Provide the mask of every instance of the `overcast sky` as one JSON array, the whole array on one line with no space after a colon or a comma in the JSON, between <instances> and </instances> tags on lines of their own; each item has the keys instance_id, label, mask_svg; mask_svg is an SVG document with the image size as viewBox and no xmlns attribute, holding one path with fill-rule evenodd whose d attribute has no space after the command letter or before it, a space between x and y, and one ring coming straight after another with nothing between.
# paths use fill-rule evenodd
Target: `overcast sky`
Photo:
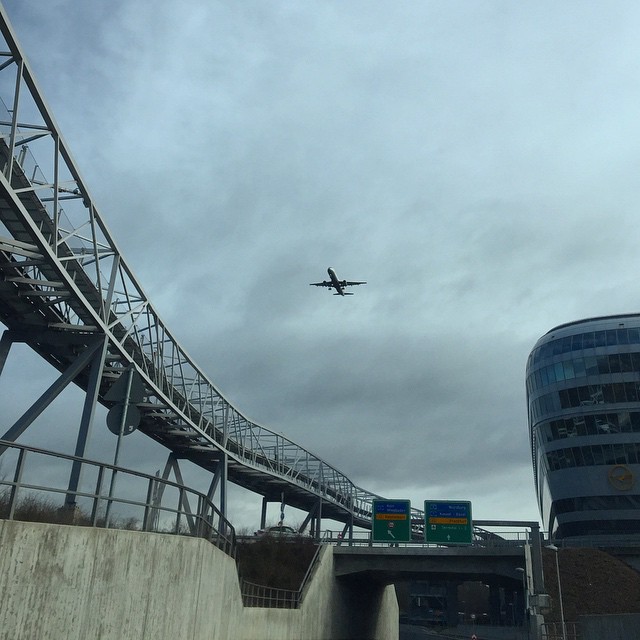
<instances>
[{"instance_id":1,"label":"overcast sky","mask_svg":"<svg viewBox=\"0 0 640 640\"><path fill-rule=\"evenodd\" d=\"M539 337L556 325L586 317L638 311L640 259L637 206L640 199L640 6L635 2L408 2L163 1L4 0L4 6L52 111L102 215L134 273L171 331L232 404L250 419L283 434L340 469L361 488L422 506L423 499L471 499L476 519L537 519L528 437L524 374L527 355ZM17 398L35 398L28 386L49 374L24 354L10 362L0 388L3 411L18 415ZM143 460L147 470L162 467L166 453L138 433L126 440L125 460ZM325 279L328 265L342 278L369 282L343 299L308 284ZM42 420L20 441L61 443L74 430ZM260 512L249 495L237 493L229 511L239 525L257 526ZM114 439L100 422L94 429L94 451L111 456Z\"/></svg>"}]
</instances>

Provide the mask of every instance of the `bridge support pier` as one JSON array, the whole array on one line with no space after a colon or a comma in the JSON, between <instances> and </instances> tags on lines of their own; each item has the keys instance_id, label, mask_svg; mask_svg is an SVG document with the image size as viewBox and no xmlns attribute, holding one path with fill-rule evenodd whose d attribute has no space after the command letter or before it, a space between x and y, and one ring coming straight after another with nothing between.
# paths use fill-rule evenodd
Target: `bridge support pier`
<instances>
[{"instance_id":1,"label":"bridge support pier","mask_svg":"<svg viewBox=\"0 0 640 640\"><path fill-rule=\"evenodd\" d=\"M446 599L447 607L446 611L447 627L456 627L458 623L458 585L461 584L457 581L447 580L446 585Z\"/></svg>"}]
</instances>

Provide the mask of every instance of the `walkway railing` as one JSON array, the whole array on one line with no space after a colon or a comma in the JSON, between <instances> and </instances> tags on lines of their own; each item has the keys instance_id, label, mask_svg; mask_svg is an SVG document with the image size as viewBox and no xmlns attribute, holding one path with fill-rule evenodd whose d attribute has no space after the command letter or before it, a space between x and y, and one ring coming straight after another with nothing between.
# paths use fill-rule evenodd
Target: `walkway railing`
<instances>
[{"instance_id":1,"label":"walkway railing","mask_svg":"<svg viewBox=\"0 0 640 640\"><path fill-rule=\"evenodd\" d=\"M0 447L8 447L0 459L0 519L44 522L165 533L204 538L231 556L235 558L236 540L234 527L230 523L204 494L174 482L116 466L0 440ZM83 469L83 480L77 491L68 493L68 479L74 462L81 462Z\"/></svg>"}]
</instances>

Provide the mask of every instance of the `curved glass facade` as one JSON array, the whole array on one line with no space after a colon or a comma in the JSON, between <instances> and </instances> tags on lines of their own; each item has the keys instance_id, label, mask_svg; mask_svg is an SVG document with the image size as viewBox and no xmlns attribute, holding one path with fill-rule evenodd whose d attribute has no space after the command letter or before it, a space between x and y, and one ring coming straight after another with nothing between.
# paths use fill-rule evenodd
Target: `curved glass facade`
<instances>
[{"instance_id":1,"label":"curved glass facade","mask_svg":"<svg viewBox=\"0 0 640 640\"><path fill-rule=\"evenodd\" d=\"M640 357L640 313L583 320L556 327L539 339L528 358L526 374L529 431L536 489L543 526L556 537L633 534L640 533Z\"/></svg>"}]
</instances>

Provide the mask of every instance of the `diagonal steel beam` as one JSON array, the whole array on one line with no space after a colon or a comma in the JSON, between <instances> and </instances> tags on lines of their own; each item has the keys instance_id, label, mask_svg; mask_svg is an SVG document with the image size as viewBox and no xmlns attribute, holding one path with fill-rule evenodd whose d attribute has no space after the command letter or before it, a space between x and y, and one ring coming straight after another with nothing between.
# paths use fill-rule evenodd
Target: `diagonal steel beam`
<instances>
[{"instance_id":1,"label":"diagonal steel beam","mask_svg":"<svg viewBox=\"0 0 640 640\"><path fill-rule=\"evenodd\" d=\"M8 430L0 439L14 442L33 422L74 379L89 363L96 352L102 344L102 341L97 341L87 347L77 358L21 417ZM6 447L0 447L0 456L6 449Z\"/></svg>"}]
</instances>

